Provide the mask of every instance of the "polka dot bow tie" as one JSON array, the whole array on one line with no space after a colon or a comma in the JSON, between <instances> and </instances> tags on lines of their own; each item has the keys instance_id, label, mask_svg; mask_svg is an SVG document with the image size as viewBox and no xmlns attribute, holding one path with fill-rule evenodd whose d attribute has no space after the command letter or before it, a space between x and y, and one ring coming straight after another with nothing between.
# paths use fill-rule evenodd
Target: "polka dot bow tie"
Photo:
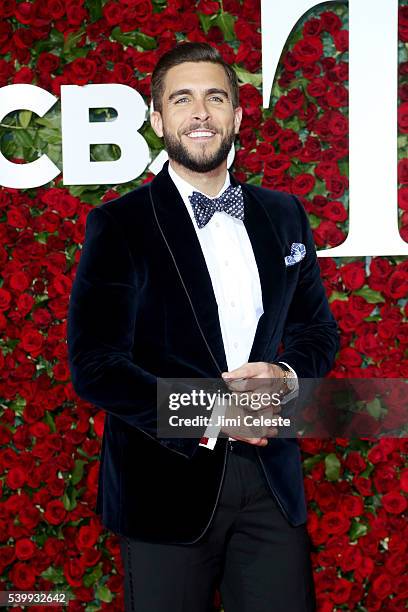
<instances>
[{"instance_id":1,"label":"polka dot bow tie","mask_svg":"<svg viewBox=\"0 0 408 612\"><path fill-rule=\"evenodd\" d=\"M189 197L197 224L200 229L206 225L212 217L214 213L223 211L232 216L242 220L244 219L244 204L242 190L240 185L233 187L231 184L218 198L210 198L199 192L194 191Z\"/></svg>"}]
</instances>

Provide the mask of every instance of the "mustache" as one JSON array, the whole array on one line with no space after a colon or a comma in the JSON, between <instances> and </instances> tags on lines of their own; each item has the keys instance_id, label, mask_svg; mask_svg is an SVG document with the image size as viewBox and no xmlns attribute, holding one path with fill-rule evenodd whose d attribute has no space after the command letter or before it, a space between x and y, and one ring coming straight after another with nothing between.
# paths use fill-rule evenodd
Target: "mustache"
<instances>
[{"instance_id":1,"label":"mustache","mask_svg":"<svg viewBox=\"0 0 408 612\"><path fill-rule=\"evenodd\" d=\"M196 124L190 126L184 131L182 132L185 134L195 130L206 130L211 131L218 134L218 130L212 126L208 124Z\"/></svg>"}]
</instances>

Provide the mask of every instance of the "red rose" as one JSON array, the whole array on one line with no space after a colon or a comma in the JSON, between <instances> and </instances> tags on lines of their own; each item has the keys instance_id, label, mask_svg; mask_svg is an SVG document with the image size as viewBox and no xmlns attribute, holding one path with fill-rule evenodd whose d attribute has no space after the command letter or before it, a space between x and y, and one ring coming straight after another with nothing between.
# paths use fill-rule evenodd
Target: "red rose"
<instances>
[{"instance_id":1,"label":"red rose","mask_svg":"<svg viewBox=\"0 0 408 612\"><path fill-rule=\"evenodd\" d=\"M392 514L402 514L406 510L407 506L407 498L398 492L396 491L391 491L382 496L382 504L386 511Z\"/></svg>"},{"instance_id":2,"label":"red rose","mask_svg":"<svg viewBox=\"0 0 408 612\"><path fill-rule=\"evenodd\" d=\"M0 288L0 311L5 311L9 308L12 298L10 292L3 288Z\"/></svg>"},{"instance_id":3,"label":"red rose","mask_svg":"<svg viewBox=\"0 0 408 612\"><path fill-rule=\"evenodd\" d=\"M298 156L300 161L307 163L314 161L318 161L320 159L321 151L321 144L319 139L312 136L308 136L304 145L304 148Z\"/></svg>"},{"instance_id":4,"label":"red rose","mask_svg":"<svg viewBox=\"0 0 408 612\"><path fill-rule=\"evenodd\" d=\"M324 208L323 213L326 218L331 220L335 222L343 222L347 220L348 214L342 202L340 201L331 201L333 202L328 202L326 207Z\"/></svg>"},{"instance_id":5,"label":"red rose","mask_svg":"<svg viewBox=\"0 0 408 612\"><path fill-rule=\"evenodd\" d=\"M332 511L327 513L322 516L321 521L321 527L323 531L329 534L339 535L342 534L347 533L350 527L350 520L341 512Z\"/></svg>"},{"instance_id":6,"label":"red rose","mask_svg":"<svg viewBox=\"0 0 408 612\"><path fill-rule=\"evenodd\" d=\"M399 11L398 30L399 37L402 42L408 42L408 6L404 5L399 7Z\"/></svg>"},{"instance_id":7,"label":"red rose","mask_svg":"<svg viewBox=\"0 0 408 612\"><path fill-rule=\"evenodd\" d=\"M327 92L328 86L327 78L319 77L310 81L307 86L307 91L309 95L313 97L318 98L324 95Z\"/></svg>"},{"instance_id":8,"label":"red rose","mask_svg":"<svg viewBox=\"0 0 408 612\"><path fill-rule=\"evenodd\" d=\"M53 73L59 67L60 63L60 58L54 54L46 52L42 52L39 56L37 60L37 68L40 72Z\"/></svg>"},{"instance_id":9,"label":"red rose","mask_svg":"<svg viewBox=\"0 0 408 612\"><path fill-rule=\"evenodd\" d=\"M291 161L289 157L285 155L276 155L271 157L265 162L264 166L265 176L268 177L274 177L279 175L286 171L291 165Z\"/></svg>"},{"instance_id":10,"label":"red rose","mask_svg":"<svg viewBox=\"0 0 408 612\"><path fill-rule=\"evenodd\" d=\"M198 11L207 15L213 15L217 13L218 13L219 7L218 2L209 0L200 0L199 5L198 3L197 9Z\"/></svg>"},{"instance_id":11,"label":"red rose","mask_svg":"<svg viewBox=\"0 0 408 612\"><path fill-rule=\"evenodd\" d=\"M315 36L306 37L308 38L303 38L295 44L293 49L293 53L296 59L302 64L310 64L315 62L320 59L323 54L323 46L322 42L320 38Z\"/></svg>"},{"instance_id":12,"label":"red rose","mask_svg":"<svg viewBox=\"0 0 408 612\"><path fill-rule=\"evenodd\" d=\"M295 113L296 109L295 105L288 96L281 96L276 103L274 108L274 112L275 116L279 119L286 119L290 117Z\"/></svg>"},{"instance_id":13,"label":"red rose","mask_svg":"<svg viewBox=\"0 0 408 612\"><path fill-rule=\"evenodd\" d=\"M335 45L337 51L341 53L342 53L348 50L349 42L349 32L346 30L338 30L338 31L334 33L333 38Z\"/></svg>"},{"instance_id":14,"label":"red rose","mask_svg":"<svg viewBox=\"0 0 408 612\"><path fill-rule=\"evenodd\" d=\"M6 478L6 482L8 487L14 490L21 488L26 482L27 476L26 472L24 468L20 466L10 468L8 472Z\"/></svg>"},{"instance_id":15,"label":"red rose","mask_svg":"<svg viewBox=\"0 0 408 612\"><path fill-rule=\"evenodd\" d=\"M95 77L96 71L96 66L95 62L86 58L78 58L69 63L69 70L74 84L81 85L85 85Z\"/></svg>"},{"instance_id":16,"label":"red rose","mask_svg":"<svg viewBox=\"0 0 408 612\"><path fill-rule=\"evenodd\" d=\"M341 364L347 367L360 367L362 362L362 358L360 354L356 350L351 347L345 347L340 350L338 359Z\"/></svg>"},{"instance_id":17,"label":"red rose","mask_svg":"<svg viewBox=\"0 0 408 612\"><path fill-rule=\"evenodd\" d=\"M320 16L322 23L322 28L331 34L333 34L340 29L342 24L341 20L337 14L331 11L323 12Z\"/></svg>"},{"instance_id":18,"label":"red rose","mask_svg":"<svg viewBox=\"0 0 408 612\"><path fill-rule=\"evenodd\" d=\"M335 199L342 197L348 185L348 179L346 176L334 175L326 177L325 182L330 196Z\"/></svg>"},{"instance_id":19,"label":"red rose","mask_svg":"<svg viewBox=\"0 0 408 612\"><path fill-rule=\"evenodd\" d=\"M326 99L327 103L330 107L338 108L347 106L348 102L348 90L342 85L333 85L329 90L326 95Z\"/></svg>"},{"instance_id":20,"label":"red rose","mask_svg":"<svg viewBox=\"0 0 408 612\"><path fill-rule=\"evenodd\" d=\"M305 37L310 36L318 36L322 30L322 23L320 19L316 18L312 18L305 22L305 23L303 27L303 34Z\"/></svg>"},{"instance_id":21,"label":"red rose","mask_svg":"<svg viewBox=\"0 0 408 612\"><path fill-rule=\"evenodd\" d=\"M340 272L343 282L346 288L352 291L359 289L364 285L366 276L365 271L364 264L361 262L354 262L345 265L341 267Z\"/></svg>"},{"instance_id":22,"label":"red rose","mask_svg":"<svg viewBox=\"0 0 408 612\"><path fill-rule=\"evenodd\" d=\"M32 328L22 329L21 336L21 340L20 345L22 349L29 353L34 357L36 357L40 354L43 347L44 338L36 329Z\"/></svg>"},{"instance_id":23,"label":"red rose","mask_svg":"<svg viewBox=\"0 0 408 612\"><path fill-rule=\"evenodd\" d=\"M346 515L346 516L351 517L356 517L362 515L364 511L364 506L363 501L360 496L354 495L344 495L341 499L341 505L342 509Z\"/></svg>"},{"instance_id":24,"label":"red rose","mask_svg":"<svg viewBox=\"0 0 408 612\"><path fill-rule=\"evenodd\" d=\"M398 182L401 184L408 184L408 158L404 158L399 161L398 166Z\"/></svg>"},{"instance_id":25,"label":"red rose","mask_svg":"<svg viewBox=\"0 0 408 612\"><path fill-rule=\"evenodd\" d=\"M392 579L388 574L382 574L373 580L372 587L372 592L378 599L382 600L389 596L393 592Z\"/></svg>"},{"instance_id":26,"label":"red rose","mask_svg":"<svg viewBox=\"0 0 408 612\"><path fill-rule=\"evenodd\" d=\"M123 4L127 5L121 25L121 30L124 32L131 31L140 27L141 24L146 22L152 17L152 5L150 0L123 0Z\"/></svg>"},{"instance_id":27,"label":"red rose","mask_svg":"<svg viewBox=\"0 0 408 612\"><path fill-rule=\"evenodd\" d=\"M292 193L299 196L304 196L312 191L315 185L315 179L313 175L304 173L298 175L293 179L292 184Z\"/></svg>"},{"instance_id":28,"label":"red rose","mask_svg":"<svg viewBox=\"0 0 408 612\"><path fill-rule=\"evenodd\" d=\"M9 578L15 588L19 589L26 590L32 590L35 584L36 574L32 563L30 564L20 562L16 562L12 567L10 571Z\"/></svg>"},{"instance_id":29,"label":"red rose","mask_svg":"<svg viewBox=\"0 0 408 612\"><path fill-rule=\"evenodd\" d=\"M99 535L99 531L94 527L90 525L80 527L76 539L76 543L78 550L82 550L84 548L92 548L96 543L98 539Z\"/></svg>"},{"instance_id":30,"label":"red rose","mask_svg":"<svg viewBox=\"0 0 408 612\"><path fill-rule=\"evenodd\" d=\"M322 221L318 227L313 230L313 235L317 246L336 246L340 244L344 241L345 237L344 233L337 227L333 221L328 220L326 221Z\"/></svg>"},{"instance_id":31,"label":"red rose","mask_svg":"<svg viewBox=\"0 0 408 612\"><path fill-rule=\"evenodd\" d=\"M338 578L335 583L333 591L331 595L332 600L337 604L344 604L349 602L350 595L352 586L351 582L343 578Z\"/></svg>"},{"instance_id":32,"label":"red rose","mask_svg":"<svg viewBox=\"0 0 408 612\"><path fill-rule=\"evenodd\" d=\"M44 514L44 519L49 523L53 525L59 525L65 520L67 513L61 501L57 500L51 500L46 506Z\"/></svg>"},{"instance_id":33,"label":"red rose","mask_svg":"<svg viewBox=\"0 0 408 612\"><path fill-rule=\"evenodd\" d=\"M297 60L292 52L288 51L283 58L283 64L286 71L293 72L297 71L300 67L300 64L298 60Z\"/></svg>"},{"instance_id":34,"label":"red rose","mask_svg":"<svg viewBox=\"0 0 408 612\"><path fill-rule=\"evenodd\" d=\"M109 25L112 26L119 24L123 20L124 10L125 10L123 5L111 0L105 4L102 9L103 15Z\"/></svg>"},{"instance_id":35,"label":"red rose","mask_svg":"<svg viewBox=\"0 0 408 612\"><path fill-rule=\"evenodd\" d=\"M403 102L400 106L398 110L398 122L399 130L404 133L408 133L408 102Z\"/></svg>"},{"instance_id":36,"label":"red rose","mask_svg":"<svg viewBox=\"0 0 408 612\"><path fill-rule=\"evenodd\" d=\"M33 557L36 551L36 547L33 541L28 538L22 538L16 541L16 557L21 560L25 560L29 559Z\"/></svg>"},{"instance_id":37,"label":"red rose","mask_svg":"<svg viewBox=\"0 0 408 612\"><path fill-rule=\"evenodd\" d=\"M61 0L47 0L47 9L50 16L53 20L59 19L64 16L65 12L65 5L63 1Z\"/></svg>"},{"instance_id":38,"label":"red rose","mask_svg":"<svg viewBox=\"0 0 408 612\"><path fill-rule=\"evenodd\" d=\"M408 272L398 269L393 272L388 281L383 291L389 296L394 299L406 298L408 295Z\"/></svg>"}]
</instances>

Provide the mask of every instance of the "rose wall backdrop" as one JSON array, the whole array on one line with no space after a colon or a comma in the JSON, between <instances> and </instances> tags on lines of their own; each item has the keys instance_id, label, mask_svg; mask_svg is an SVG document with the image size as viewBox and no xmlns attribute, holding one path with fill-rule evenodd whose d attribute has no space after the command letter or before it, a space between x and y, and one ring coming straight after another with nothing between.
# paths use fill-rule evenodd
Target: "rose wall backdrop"
<instances>
[{"instance_id":1,"label":"rose wall backdrop","mask_svg":"<svg viewBox=\"0 0 408 612\"><path fill-rule=\"evenodd\" d=\"M80 255L86 216L93 206L124 193L154 176L147 171L135 181L117 186L64 186L61 176L43 188L22 190L0 189L0 324L1 416L0 435L0 590L67 590L75 596L68 610L123 610L123 575L117 536L104 529L94 511L104 413L75 396L67 368L66 317L70 289ZM262 110L260 0L191 1L187 0L0 0L0 84L33 83L59 96L60 84L122 83L137 89L149 103L150 74L159 56L178 41L211 41L237 70L244 116L233 169L238 179L298 194L307 210L319 248L340 244L347 234L348 178L348 16L346 3L319 5L298 23L283 54L269 110ZM408 439L303 440L304 467L319 610L405 611L408 595L407 552ZM370 257L349 259L319 259L331 306L341 328L342 342L333 377L408 377L408 259ZM1 125L1 149L10 160L31 161L44 151L61 168L60 114L58 104L42 119L25 110L7 116ZM400 2L399 29L399 210L401 234L408 242L408 1ZM112 145L94 145L90 153L95 160L114 159L119 151ZM163 146L146 121L141 130L155 158ZM98 109L95 120L107 120L110 110ZM372 414L378 419L381 405Z\"/></svg>"}]
</instances>

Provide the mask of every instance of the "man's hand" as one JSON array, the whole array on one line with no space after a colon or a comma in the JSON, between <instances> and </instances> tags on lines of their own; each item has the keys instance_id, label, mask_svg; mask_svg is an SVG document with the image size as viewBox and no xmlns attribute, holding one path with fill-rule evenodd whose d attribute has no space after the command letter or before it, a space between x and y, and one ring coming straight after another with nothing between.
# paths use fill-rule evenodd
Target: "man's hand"
<instances>
[{"instance_id":1,"label":"man's hand","mask_svg":"<svg viewBox=\"0 0 408 612\"><path fill-rule=\"evenodd\" d=\"M222 372L222 379L227 383L229 390L239 393L245 393L250 397L255 393L267 393L270 395L277 394L281 395L287 390L283 384L284 374L284 370L275 364L264 362L253 362L244 364L238 368L229 372ZM277 434L277 428L265 428L265 436L259 437L244 436L238 435L234 432L228 432L228 428L223 427L222 431L235 439L243 441L253 445L264 446L268 445L268 438ZM271 406L267 408L269 416L271 415L271 408L276 415L280 410L280 406ZM227 411L231 416L231 406Z\"/></svg>"}]
</instances>

